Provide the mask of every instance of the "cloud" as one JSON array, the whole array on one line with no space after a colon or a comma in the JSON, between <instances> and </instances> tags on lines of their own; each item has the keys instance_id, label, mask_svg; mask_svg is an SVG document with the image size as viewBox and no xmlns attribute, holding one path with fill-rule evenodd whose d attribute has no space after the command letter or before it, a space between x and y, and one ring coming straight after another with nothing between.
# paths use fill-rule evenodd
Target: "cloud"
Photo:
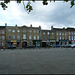
<instances>
[{"instance_id":1,"label":"cloud","mask_svg":"<svg viewBox=\"0 0 75 75\"><path fill-rule=\"evenodd\" d=\"M22 3L18 5L15 1L12 1L8 4L8 8L5 10L4 11L1 7L0 12L1 10L0 15L0 23L1 21L0 25L4 25L6 23L9 25L7 26L12 25L14 26L16 23L18 26L27 25L25 26L30 26L31 23L34 27L39 27L37 26L41 25L41 28L44 29L50 29L52 25L55 27L69 27L67 26L71 27L70 26L74 27L75 23L75 16L74 18L75 14L75 7L74 5L71 9L70 6L70 2L66 2L68 3L64 2L64 3L61 1L51 2L51 3L49 2L47 6L44 6L42 3L42 1L37 1L34 3L33 1L31 4L33 7L33 11L29 14L24 10L23 3Z\"/></svg>"}]
</instances>

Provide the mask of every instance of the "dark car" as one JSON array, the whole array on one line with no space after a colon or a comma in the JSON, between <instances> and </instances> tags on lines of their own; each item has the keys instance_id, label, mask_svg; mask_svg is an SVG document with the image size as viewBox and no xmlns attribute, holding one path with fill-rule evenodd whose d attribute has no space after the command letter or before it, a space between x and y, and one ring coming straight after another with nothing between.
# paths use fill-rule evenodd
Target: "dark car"
<instances>
[{"instance_id":1,"label":"dark car","mask_svg":"<svg viewBox=\"0 0 75 75\"><path fill-rule=\"evenodd\" d=\"M17 47L14 45L8 45L7 48L10 49L15 49Z\"/></svg>"},{"instance_id":2,"label":"dark car","mask_svg":"<svg viewBox=\"0 0 75 75\"><path fill-rule=\"evenodd\" d=\"M34 48L36 46L34 45L28 45L30 46L26 46L26 48Z\"/></svg>"},{"instance_id":3,"label":"dark car","mask_svg":"<svg viewBox=\"0 0 75 75\"><path fill-rule=\"evenodd\" d=\"M61 47L61 45L53 45L55 46L51 46L54 47Z\"/></svg>"}]
</instances>

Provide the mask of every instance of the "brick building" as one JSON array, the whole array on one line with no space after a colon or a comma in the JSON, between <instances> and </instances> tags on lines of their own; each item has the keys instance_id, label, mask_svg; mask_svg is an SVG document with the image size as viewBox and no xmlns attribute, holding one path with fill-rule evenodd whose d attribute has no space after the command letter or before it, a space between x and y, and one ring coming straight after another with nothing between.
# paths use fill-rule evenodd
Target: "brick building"
<instances>
[{"instance_id":1,"label":"brick building","mask_svg":"<svg viewBox=\"0 0 75 75\"><path fill-rule=\"evenodd\" d=\"M5 48L5 26L0 26L0 48Z\"/></svg>"},{"instance_id":2,"label":"brick building","mask_svg":"<svg viewBox=\"0 0 75 75\"><path fill-rule=\"evenodd\" d=\"M23 48L30 45L35 45L37 48L37 46L46 47L49 45L55 46L56 45L63 45L72 44L72 41L74 44L75 38L75 28L55 28L52 26L51 25L51 30L45 30L41 29L41 26L37 27L33 27L31 24L29 27L25 25L21 26L16 26L18 25L12 26L7 26L7 24L4 26L7 28L3 28L6 30L1 30L2 28L0 30L1 34L0 34L2 38L4 36L5 38L5 32L3 35L2 33L6 31L6 37L7 38L3 39L6 40L6 45L7 43L6 47L13 45L14 45L18 48ZM1 40L0 41L4 42L3 41L3 40Z\"/></svg>"}]
</instances>

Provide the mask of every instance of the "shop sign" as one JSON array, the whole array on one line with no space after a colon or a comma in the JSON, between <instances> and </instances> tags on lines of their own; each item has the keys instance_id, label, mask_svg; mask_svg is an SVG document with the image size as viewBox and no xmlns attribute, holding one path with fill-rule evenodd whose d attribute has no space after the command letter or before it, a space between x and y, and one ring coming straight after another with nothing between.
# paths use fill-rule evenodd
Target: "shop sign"
<instances>
[{"instance_id":1,"label":"shop sign","mask_svg":"<svg viewBox=\"0 0 75 75\"><path fill-rule=\"evenodd\" d=\"M11 40L11 42L16 42L16 40Z\"/></svg>"}]
</instances>

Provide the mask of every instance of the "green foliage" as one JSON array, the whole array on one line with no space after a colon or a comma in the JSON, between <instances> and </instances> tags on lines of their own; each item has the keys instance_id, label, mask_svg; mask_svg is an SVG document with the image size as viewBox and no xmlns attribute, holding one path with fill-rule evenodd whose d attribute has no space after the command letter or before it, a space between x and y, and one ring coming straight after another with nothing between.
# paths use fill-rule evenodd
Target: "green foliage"
<instances>
[{"instance_id":1,"label":"green foliage","mask_svg":"<svg viewBox=\"0 0 75 75\"><path fill-rule=\"evenodd\" d=\"M48 4L47 0L43 0L43 5L48 5Z\"/></svg>"},{"instance_id":2,"label":"green foliage","mask_svg":"<svg viewBox=\"0 0 75 75\"><path fill-rule=\"evenodd\" d=\"M71 3L71 7L69 8L72 8L75 4L74 5L74 0L72 0Z\"/></svg>"},{"instance_id":3,"label":"green foliage","mask_svg":"<svg viewBox=\"0 0 75 75\"><path fill-rule=\"evenodd\" d=\"M17 0L17 3L21 3L22 0Z\"/></svg>"},{"instance_id":4,"label":"green foliage","mask_svg":"<svg viewBox=\"0 0 75 75\"><path fill-rule=\"evenodd\" d=\"M27 0L28 2L26 6L25 5L24 3L24 7L27 12L31 12L33 9L31 5L31 2L29 1L35 2L37 0ZM11 1L9 0L3 0L5 1L0 3L0 4L4 11L5 9L6 11L7 5L5 4L7 4ZM43 5L48 5L48 0L42 0L43 2L42 1ZM75 5L74 0L71 0L71 7L69 8L71 8ZM25 0L15 0L17 3L21 3L23 1L23 4ZM55 2L57 0L50 0L50 2L53 1ZM63 0L67 2L70 0Z\"/></svg>"}]
</instances>

